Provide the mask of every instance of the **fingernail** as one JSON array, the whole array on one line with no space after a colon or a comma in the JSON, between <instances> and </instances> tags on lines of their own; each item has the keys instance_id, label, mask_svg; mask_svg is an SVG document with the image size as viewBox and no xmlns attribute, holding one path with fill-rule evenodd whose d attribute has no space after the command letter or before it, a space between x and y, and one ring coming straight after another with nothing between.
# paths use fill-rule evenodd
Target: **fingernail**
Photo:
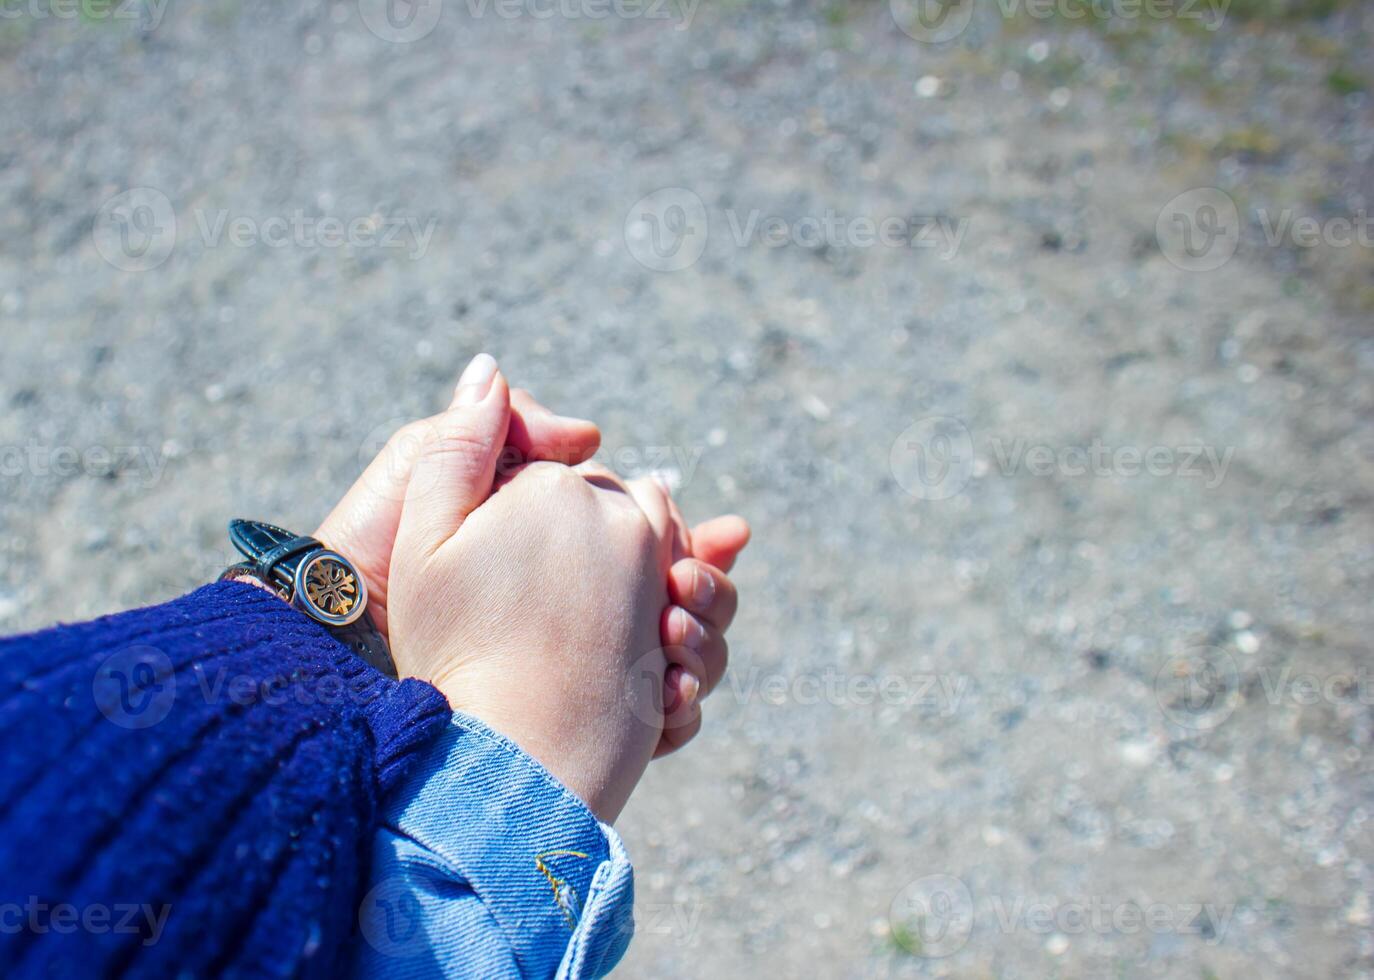
<instances>
[{"instance_id":1,"label":"fingernail","mask_svg":"<svg viewBox=\"0 0 1374 980\"><path fill-rule=\"evenodd\" d=\"M698 696L700 688L700 681L694 674L684 671L685 687L682 696L682 706L686 707L694 703Z\"/></svg>"},{"instance_id":2,"label":"fingernail","mask_svg":"<svg viewBox=\"0 0 1374 980\"><path fill-rule=\"evenodd\" d=\"M692 600L696 611L704 611L708 610L715 594L715 585L713 577L698 564L693 569Z\"/></svg>"},{"instance_id":3,"label":"fingernail","mask_svg":"<svg viewBox=\"0 0 1374 980\"><path fill-rule=\"evenodd\" d=\"M455 393L454 404L475 404L481 402L489 391L498 368L496 360L488 353L479 353L472 360L460 376Z\"/></svg>"},{"instance_id":4,"label":"fingernail","mask_svg":"<svg viewBox=\"0 0 1374 980\"><path fill-rule=\"evenodd\" d=\"M653 481L661 490L666 496L671 497L674 491L672 474L664 470L656 469L648 474Z\"/></svg>"},{"instance_id":5,"label":"fingernail","mask_svg":"<svg viewBox=\"0 0 1374 980\"><path fill-rule=\"evenodd\" d=\"M550 412L546 408L545 412L553 418L566 423L595 426L597 424L591 420L580 417L559 414Z\"/></svg>"},{"instance_id":6,"label":"fingernail","mask_svg":"<svg viewBox=\"0 0 1374 980\"><path fill-rule=\"evenodd\" d=\"M665 672L664 679L665 692L664 699L664 714L670 714L676 710L682 702L679 692L679 685L680 679L684 672L683 668L675 664L670 664Z\"/></svg>"},{"instance_id":7,"label":"fingernail","mask_svg":"<svg viewBox=\"0 0 1374 980\"><path fill-rule=\"evenodd\" d=\"M680 637L680 644L695 650L699 649L705 636L704 629L700 623L684 609L680 607L675 607L672 614L675 633Z\"/></svg>"}]
</instances>

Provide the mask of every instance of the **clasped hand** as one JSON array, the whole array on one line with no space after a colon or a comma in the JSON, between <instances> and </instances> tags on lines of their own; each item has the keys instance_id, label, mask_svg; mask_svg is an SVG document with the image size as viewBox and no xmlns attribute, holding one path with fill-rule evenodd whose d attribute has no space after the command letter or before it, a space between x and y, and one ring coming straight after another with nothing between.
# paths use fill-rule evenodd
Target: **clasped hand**
<instances>
[{"instance_id":1,"label":"clasped hand","mask_svg":"<svg viewBox=\"0 0 1374 980\"><path fill-rule=\"evenodd\" d=\"M373 617L389 639L400 674L432 682L456 709L475 715L529 752L609 823L617 816L650 760L680 748L701 726L701 701L720 681L729 658L724 633L736 611L736 590L726 574L750 534L742 518L724 516L689 530L664 486L649 478L626 481L590 461L601 435L591 422L554 415L521 390L512 391L492 358L479 354L463 373L447 411L404 427L389 442L315 534L348 556L367 580Z\"/></svg>"}]
</instances>

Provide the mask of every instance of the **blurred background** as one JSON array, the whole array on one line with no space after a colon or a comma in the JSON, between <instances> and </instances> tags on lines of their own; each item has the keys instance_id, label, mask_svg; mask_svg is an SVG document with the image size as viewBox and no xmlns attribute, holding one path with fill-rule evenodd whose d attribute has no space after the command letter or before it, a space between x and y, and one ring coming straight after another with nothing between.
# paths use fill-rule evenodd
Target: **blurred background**
<instances>
[{"instance_id":1,"label":"blurred background","mask_svg":"<svg viewBox=\"0 0 1374 980\"><path fill-rule=\"evenodd\" d=\"M743 595L729 678L706 704L706 729L689 751L654 765L620 824L636 864L639 934L620 973L645 977L1302 977L1374 975L1371 616L1374 233L1369 224L1373 7L1337 0L451 0L299 3L5 0L0 14L0 629L10 633L158 600L197 586L228 562L225 519L243 514L310 529L395 427L441 407L460 368L481 349L555 410L597 419L606 434L602 460L626 475L669 469L689 518L737 510L756 530L736 573Z\"/></svg>"}]
</instances>

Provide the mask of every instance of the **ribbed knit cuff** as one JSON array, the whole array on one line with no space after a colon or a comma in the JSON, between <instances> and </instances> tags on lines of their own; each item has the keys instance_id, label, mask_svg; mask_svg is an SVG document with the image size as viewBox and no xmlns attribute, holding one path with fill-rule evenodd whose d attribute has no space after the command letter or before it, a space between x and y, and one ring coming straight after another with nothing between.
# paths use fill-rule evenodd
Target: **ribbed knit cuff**
<instances>
[{"instance_id":1,"label":"ribbed knit cuff","mask_svg":"<svg viewBox=\"0 0 1374 980\"><path fill-rule=\"evenodd\" d=\"M281 616L292 617L317 634L320 642L331 647L336 669L359 704L376 744L376 774L379 791L385 798L411 769L418 751L445 729L452 712L445 697L429 683L411 677L398 681L382 674L359 657L348 646L337 640L321 625L263 590L248 583L230 581L208 586L200 592L216 589L248 591L266 600L267 608Z\"/></svg>"},{"instance_id":2,"label":"ribbed knit cuff","mask_svg":"<svg viewBox=\"0 0 1374 980\"><path fill-rule=\"evenodd\" d=\"M80 909L128 905L160 910L155 934L120 929L70 932L30 929L0 941L0 976L213 975L336 977L338 959L355 926L368 846L383 806L421 750L445 730L449 715L442 695L424 682L392 680L369 666L318 624L256 585L224 581L155 607L0 641L0 736L13 747L0 767L0 879L8 893Z\"/></svg>"},{"instance_id":3,"label":"ribbed knit cuff","mask_svg":"<svg viewBox=\"0 0 1374 980\"><path fill-rule=\"evenodd\" d=\"M367 667L391 688L386 695L369 702L367 718L377 743L376 764L379 787L383 798L389 796L411 770L426 746L444 730L450 719L450 706L442 694L429 683L413 678L394 681Z\"/></svg>"}]
</instances>

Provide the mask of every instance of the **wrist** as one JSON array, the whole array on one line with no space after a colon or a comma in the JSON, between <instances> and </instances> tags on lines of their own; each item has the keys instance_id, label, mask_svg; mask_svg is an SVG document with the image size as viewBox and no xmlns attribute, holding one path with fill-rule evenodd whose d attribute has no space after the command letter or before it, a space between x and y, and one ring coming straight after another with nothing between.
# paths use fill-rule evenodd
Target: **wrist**
<instances>
[{"instance_id":1,"label":"wrist","mask_svg":"<svg viewBox=\"0 0 1374 980\"><path fill-rule=\"evenodd\" d=\"M623 758L613 750L618 740L596 723L570 723L568 719L580 717L576 705L560 705L557 698L545 697L525 684L514 690L475 682L471 675L461 681L451 677L431 681L455 711L474 717L514 744L543 767L591 810L600 821L610 826L617 819L649 761L648 754L641 761Z\"/></svg>"},{"instance_id":2,"label":"wrist","mask_svg":"<svg viewBox=\"0 0 1374 980\"><path fill-rule=\"evenodd\" d=\"M265 582L254 573L241 566L234 566L229 569L221 576L221 580L235 581L253 585L270 593L283 601L287 601L279 590Z\"/></svg>"}]
</instances>

